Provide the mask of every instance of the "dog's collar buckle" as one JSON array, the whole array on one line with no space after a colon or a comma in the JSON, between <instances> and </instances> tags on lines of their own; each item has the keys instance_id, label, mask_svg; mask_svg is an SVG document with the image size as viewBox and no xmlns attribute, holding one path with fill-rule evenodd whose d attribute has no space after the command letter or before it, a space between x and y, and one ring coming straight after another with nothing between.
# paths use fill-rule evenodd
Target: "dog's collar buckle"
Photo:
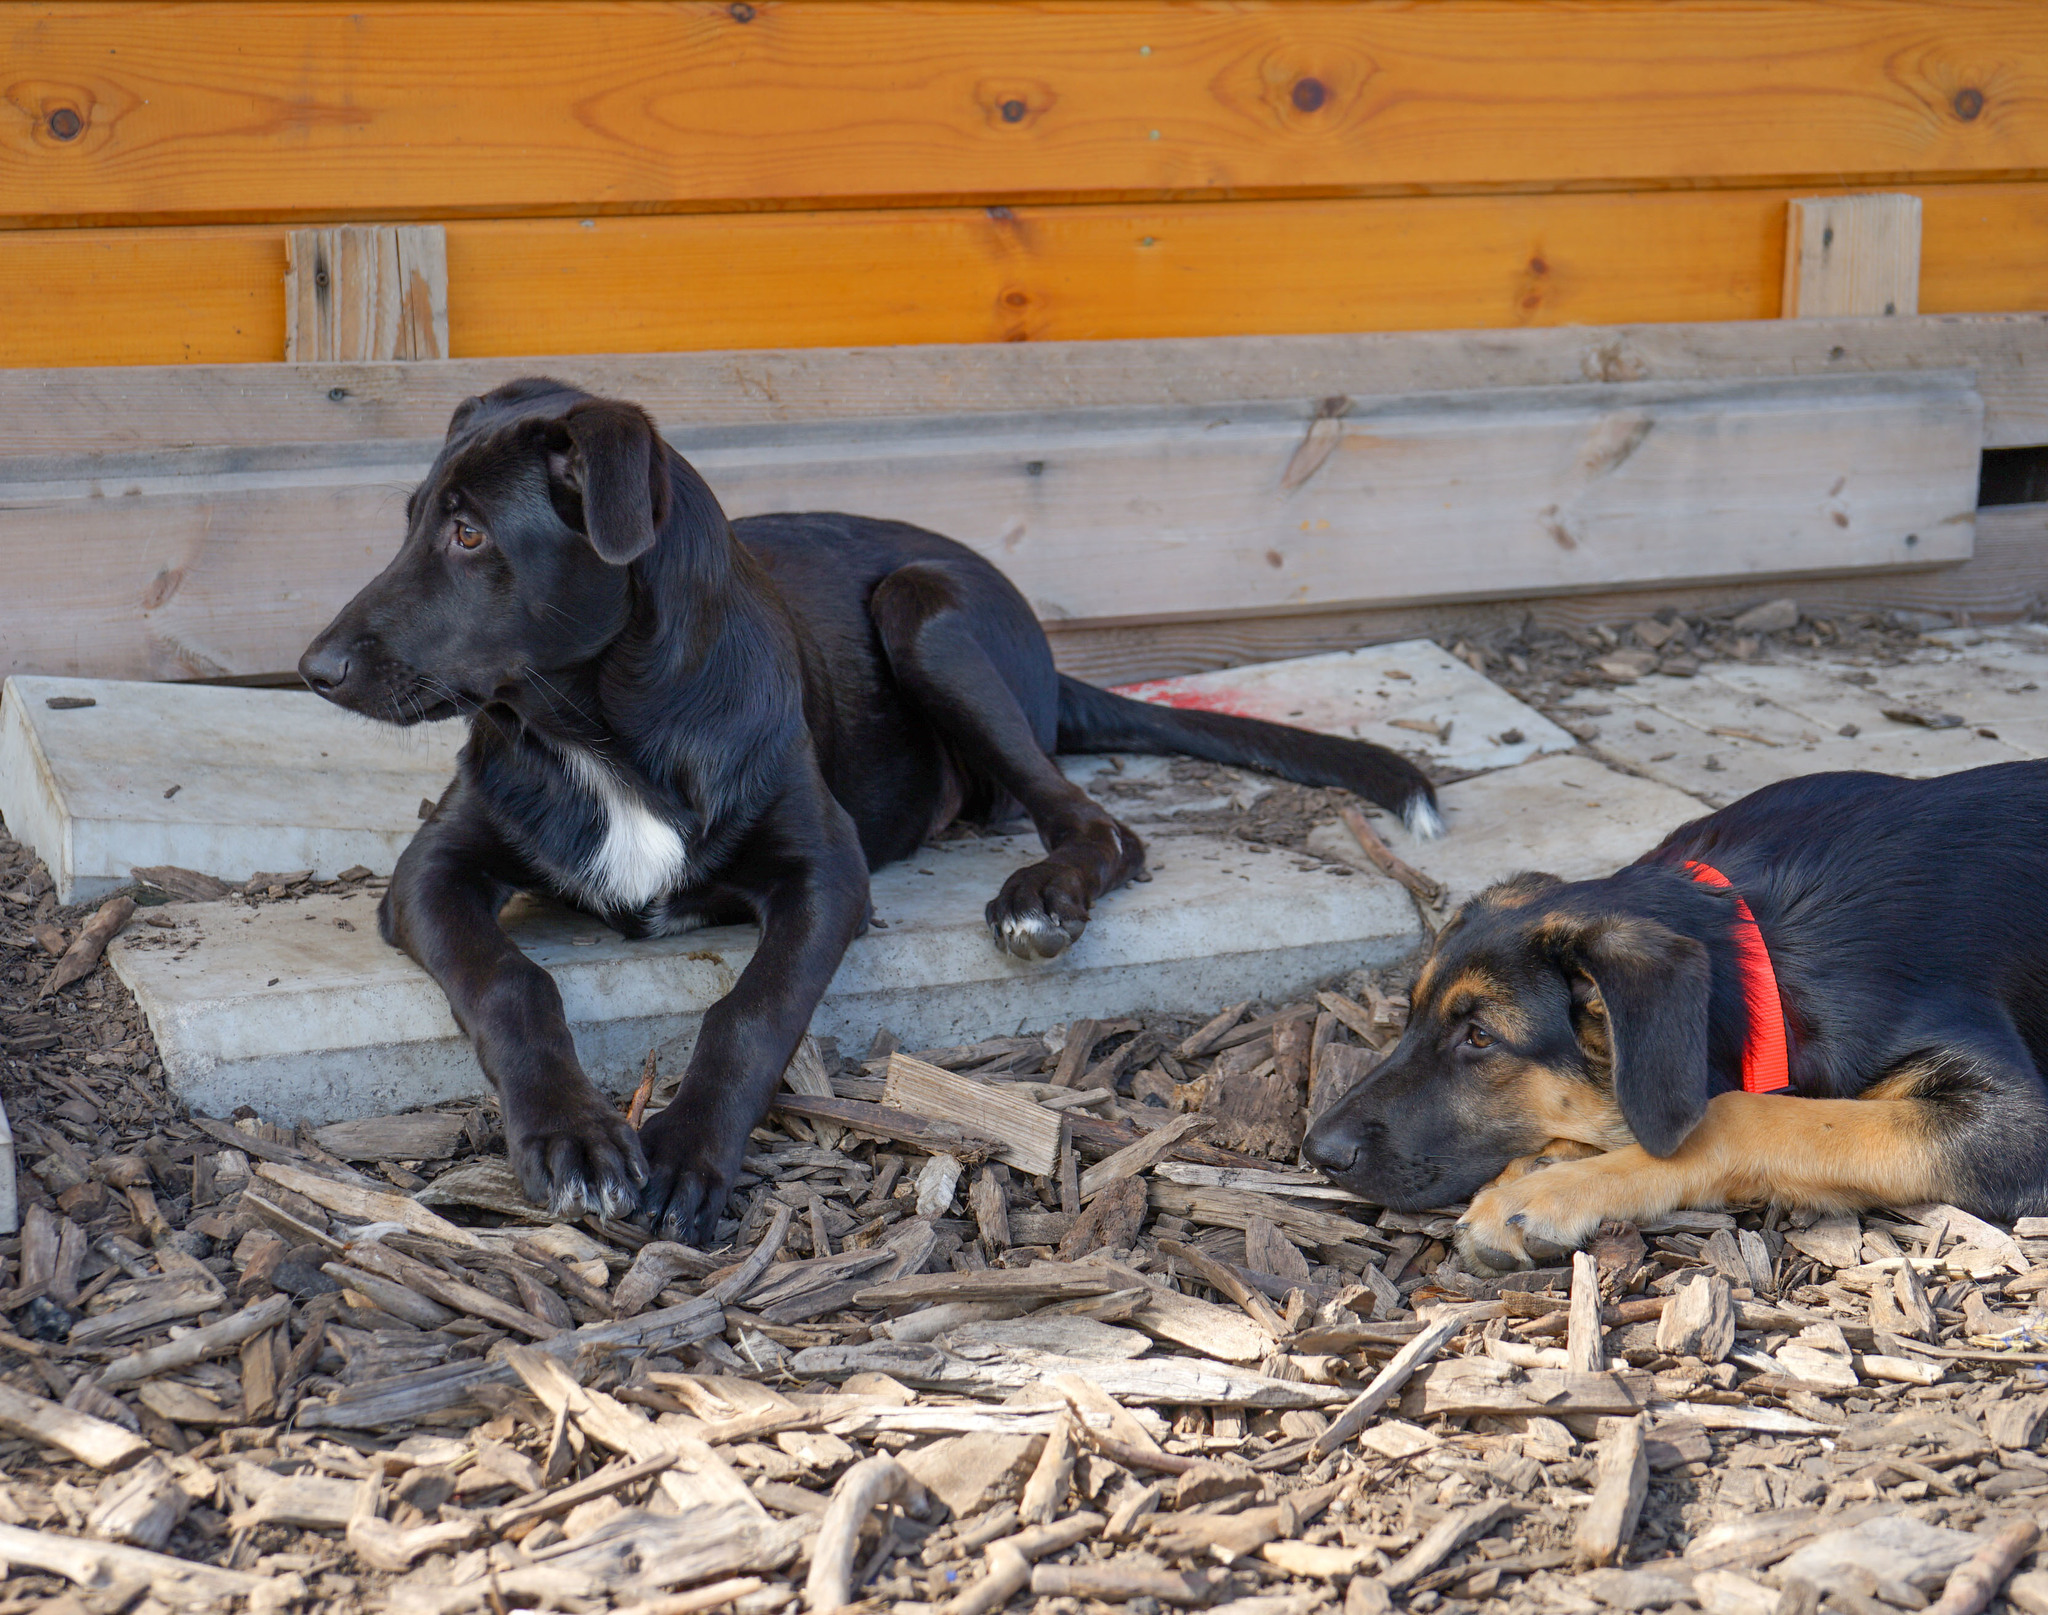
<instances>
[{"instance_id":1,"label":"dog's collar buckle","mask_svg":"<svg viewBox=\"0 0 2048 1615\"><path fill-rule=\"evenodd\" d=\"M1743 1052L1742 1089L1749 1093L1781 1092L1790 1086L1788 1043L1782 1002L1769 952L1754 914L1740 893L1734 895L1737 918L1733 933L1750 1030ZM1703 885L1732 889L1732 882L1717 869L1702 862L1686 861L1683 866L1693 880Z\"/></svg>"}]
</instances>

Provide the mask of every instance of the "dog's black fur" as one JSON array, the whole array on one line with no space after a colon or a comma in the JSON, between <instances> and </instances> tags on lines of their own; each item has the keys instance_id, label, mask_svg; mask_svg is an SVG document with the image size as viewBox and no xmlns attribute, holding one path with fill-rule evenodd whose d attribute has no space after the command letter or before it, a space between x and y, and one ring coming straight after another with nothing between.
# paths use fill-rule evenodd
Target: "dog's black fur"
<instances>
[{"instance_id":1,"label":"dog's black fur","mask_svg":"<svg viewBox=\"0 0 2048 1615\"><path fill-rule=\"evenodd\" d=\"M1619 1154L1518 1178L1524 1189L1563 1172L1549 1198L1557 1202L1576 1172L1582 1215L1620 1214L1593 1187L1632 1169L1644 1194L1669 1159L1695 1175L1687 1194L1749 1195L1834 1204L1881 1204L1903 1193L1948 1199L1989 1218L2048 1213L2048 761L2006 763L1925 781L1862 773L1819 774L1773 785L1677 830L1642 860L1606 879L1568 884L1522 875L1477 897L1445 931L1417 984L1410 1026L1391 1057L1313 1126L1305 1154L1338 1181L1378 1202L1409 1209L1458 1201L1559 1138ZM1878 1113L1865 1104L1847 1112L1770 1099L1744 1110L1716 1099L1739 1089L1749 1022L1735 950L1733 895L1688 877L1685 861L1712 865L1746 898L1768 947L1788 1026L1790 1093L1801 1098L1906 1101L1884 1129L1859 1135L1860 1165L1841 1171L1821 1158ZM1708 1149L1735 1148L1753 1160L1758 1179L1744 1188L1702 1188ZM1566 1245L1577 1231L1523 1204L1521 1230Z\"/></svg>"},{"instance_id":2,"label":"dog's black fur","mask_svg":"<svg viewBox=\"0 0 2048 1615\"><path fill-rule=\"evenodd\" d=\"M1039 828L1048 856L1011 876L986 911L999 945L1025 959L1053 958L1081 933L1093 901L1142 869L1142 843L1057 771L1053 751L1176 752L1354 790L1433 830L1434 796L1424 775L1390 750L1239 718L1145 706L1060 676L1026 602L996 569L960 544L901 523L831 514L765 516L729 524L708 487L638 409L541 378L514 382L457 408L436 465L408 502L408 534L396 558L315 641L300 664L308 684L333 702L395 724L466 713L472 726L455 781L402 857L380 914L383 932L439 980L503 1102L509 1154L527 1194L558 1209L640 1210L669 1238L710 1237L743 1150L849 941L868 924L868 874L957 819L996 821L1021 806ZM512 890L536 890L588 910L631 937L744 918L762 924L762 943L730 994L708 1011L676 1100L635 1135L579 1068L554 983L506 938L496 914Z\"/></svg>"}]
</instances>

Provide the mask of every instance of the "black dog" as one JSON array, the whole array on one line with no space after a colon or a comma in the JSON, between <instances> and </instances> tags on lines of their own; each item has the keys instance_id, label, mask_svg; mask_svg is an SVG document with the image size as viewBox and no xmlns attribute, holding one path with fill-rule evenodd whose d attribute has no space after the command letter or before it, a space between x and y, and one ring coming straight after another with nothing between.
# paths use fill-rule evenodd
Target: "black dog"
<instances>
[{"instance_id":1,"label":"black dog","mask_svg":"<svg viewBox=\"0 0 2048 1615\"><path fill-rule=\"evenodd\" d=\"M1918 782L1859 772L1815 775L1770 786L1676 831L1641 861L1604 880L1566 884L1546 875L1521 875L1478 896L1445 930L1414 988L1411 1024L1391 1057L1317 1122L1304 1146L1308 1159L1366 1198L1401 1209L1443 1205L1475 1194L1460 1234L1468 1255L1493 1268L1527 1263L1526 1240L1573 1248L1607 1218L1638 1220L1673 1209L1765 1201L1838 1208L1945 1200L1995 1219L2048 1213L2048 762L2030 760Z\"/></svg>"},{"instance_id":2,"label":"black dog","mask_svg":"<svg viewBox=\"0 0 2048 1615\"><path fill-rule=\"evenodd\" d=\"M465 712L473 727L454 782L401 858L380 914L382 933L435 976L502 1098L509 1154L527 1195L556 1209L642 1210L667 1237L703 1241L713 1232L744 1148L848 944L868 924L868 874L959 818L997 820L1021 805L1041 834L1047 857L1010 877L986 910L997 943L1021 959L1053 959L1080 934L1095 900L1142 869L1143 845L1048 760L1053 751L1177 752L1358 792L1434 832L1434 795L1422 773L1390 750L1253 721L1139 704L1061 677L1026 602L997 570L962 545L904 524L829 514L765 516L730 525L706 485L637 408L537 378L512 383L457 408L436 465L408 502L409 533L395 560L342 611L300 662L308 685L342 706L400 725ZM547 892L636 937L752 918L762 942L732 991L708 1011L676 1100L635 1135L579 1068L556 987L499 929L497 911L515 889Z\"/></svg>"}]
</instances>

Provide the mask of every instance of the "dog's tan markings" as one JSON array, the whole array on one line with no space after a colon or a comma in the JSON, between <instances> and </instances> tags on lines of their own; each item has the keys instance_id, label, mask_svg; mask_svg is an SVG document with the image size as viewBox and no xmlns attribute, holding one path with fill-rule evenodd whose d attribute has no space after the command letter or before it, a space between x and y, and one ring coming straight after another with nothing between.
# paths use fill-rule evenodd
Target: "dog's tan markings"
<instances>
[{"instance_id":1,"label":"dog's tan markings","mask_svg":"<svg viewBox=\"0 0 2048 1615\"><path fill-rule=\"evenodd\" d=\"M1440 946L1425 962L1411 991L1411 1003L1417 1010L1426 1006L1435 998L1437 979L1443 968Z\"/></svg>"},{"instance_id":2,"label":"dog's tan markings","mask_svg":"<svg viewBox=\"0 0 2048 1615\"><path fill-rule=\"evenodd\" d=\"M1534 872L1524 872L1497 883L1480 893L1477 902L1491 908L1523 908L1532 904L1547 891L1562 883L1556 876Z\"/></svg>"},{"instance_id":3,"label":"dog's tan markings","mask_svg":"<svg viewBox=\"0 0 2048 1615\"><path fill-rule=\"evenodd\" d=\"M1531 1061L1517 1085L1516 1097L1531 1124L1556 1139L1572 1140L1597 1150L1609 1151L1631 1145L1635 1140L1609 1089L1573 1072L1562 1072Z\"/></svg>"},{"instance_id":4,"label":"dog's tan markings","mask_svg":"<svg viewBox=\"0 0 2048 1615\"><path fill-rule=\"evenodd\" d=\"M1948 1199L1960 1187L1941 1150L1929 1147L1930 1104L1910 1097L1825 1100L1731 1092L1714 1097L1703 1120L1671 1157L1659 1160L1636 1144L1490 1185L1476 1196L1460 1226L1459 1241L1468 1256L1489 1266L1528 1265L1525 1240L1533 1237L1567 1249L1582 1245L1603 1220L1642 1221L1682 1207L1716 1208L1767 1201L1832 1210Z\"/></svg>"}]
</instances>

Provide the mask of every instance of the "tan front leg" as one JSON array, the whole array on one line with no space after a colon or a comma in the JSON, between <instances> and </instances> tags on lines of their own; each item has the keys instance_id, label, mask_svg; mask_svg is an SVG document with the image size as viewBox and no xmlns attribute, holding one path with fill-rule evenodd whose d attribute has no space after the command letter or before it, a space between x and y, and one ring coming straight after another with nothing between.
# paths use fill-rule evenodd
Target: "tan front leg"
<instances>
[{"instance_id":1,"label":"tan front leg","mask_svg":"<svg viewBox=\"0 0 2048 1615\"><path fill-rule=\"evenodd\" d=\"M1766 1201L1834 1209L1945 1199L1952 1191L1950 1174L1926 1128L1927 1106L1908 1099L1821 1100L1733 1092L1715 1096L1700 1124L1672 1156L1659 1159L1637 1145L1496 1180L1476 1196L1459 1226L1458 1247L1469 1262L1499 1270L1530 1266L1525 1241L1536 1238L1566 1249L1579 1248L1605 1220L1640 1222L1679 1208L1715 1208Z\"/></svg>"}]
</instances>

